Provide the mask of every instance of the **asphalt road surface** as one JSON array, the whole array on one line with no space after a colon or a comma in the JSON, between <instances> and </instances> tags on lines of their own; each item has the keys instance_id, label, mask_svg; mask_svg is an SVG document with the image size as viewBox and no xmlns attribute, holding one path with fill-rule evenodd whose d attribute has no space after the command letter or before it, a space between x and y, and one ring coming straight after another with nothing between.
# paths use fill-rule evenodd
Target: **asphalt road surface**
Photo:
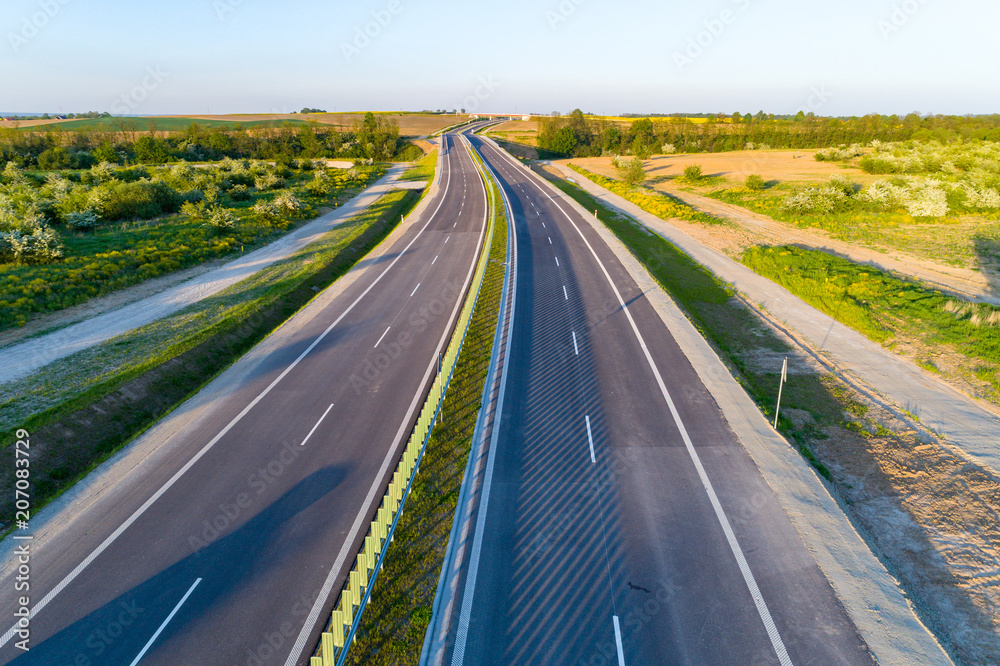
<instances>
[{"instance_id":1,"label":"asphalt road surface","mask_svg":"<svg viewBox=\"0 0 1000 666\"><path fill-rule=\"evenodd\" d=\"M246 382L216 399L211 417L175 447L167 463L134 471L143 477L132 495L79 508L82 516L31 555L31 651L21 652L9 630L0 649L0 663L62 665L183 665L308 663L295 649L311 652L349 569L431 379L485 234L486 191L462 140L453 134L444 136L446 146L440 191L373 269L318 312L307 310L297 316L310 318L257 366ZM17 607L16 574L8 564L0 581L0 615L10 628Z\"/></svg>"},{"instance_id":2,"label":"asphalt road surface","mask_svg":"<svg viewBox=\"0 0 1000 666\"><path fill-rule=\"evenodd\" d=\"M482 540L474 544L475 590L464 592L464 610L451 664L872 664L873 658L831 588L693 368L633 280L587 222L506 155L479 138L472 141L498 173L513 209L518 255L516 309L509 346L509 368Z\"/></svg>"}]
</instances>

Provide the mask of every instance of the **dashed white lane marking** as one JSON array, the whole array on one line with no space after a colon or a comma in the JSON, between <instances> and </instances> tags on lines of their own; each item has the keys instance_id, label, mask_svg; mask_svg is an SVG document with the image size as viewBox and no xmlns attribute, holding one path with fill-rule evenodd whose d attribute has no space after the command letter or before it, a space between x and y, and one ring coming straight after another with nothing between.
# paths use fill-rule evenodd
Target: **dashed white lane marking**
<instances>
[{"instance_id":1,"label":"dashed white lane marking","mask_svg":"<svg viewBox=\"0 0 1000 666\"><path fill-rule=\"evenodd\" d=\"M596 463L596 460L592 435L591 425L590 422L589 415L585 415L587 433L588 437L590 453L592 463Z\"/></svg>"},{"instance_id":2,"label":"dashed white lane marking","mask_svg":"<svg viewBox=\"0 0 1000 666\"><path fill-rule=\"evenodd\" d=\"M411 297L415 294L421 283L418 283L412 292L411 291L410 297Z\"/></svg>"},{"instance_id":3,"label":"dashed white lane marking","mask_svg":"<svg viewBox=\"0 0 1000 666\"><path fill-rule=\"evenodd\" d=\"M380 343L384 338L390 330L391 326L386 329L386 330L374 345L374 348L377 348Z\"/></svg>"},{"instance_id":4,"label":"dashed white lane marking","mask_svg":"<svg viewBox=\"0 0 1000 666\"><path fill-rule=\"evenodd\" d=\"M618 660L619 666L625 666L621 633L618 615L613 616L613 620L615 635Z\"/></svg>"},{"instance_id":5,"label":"dashed white lane marking","mask_svg":"<svg viewBox=\"0 0 1000 666\"><path fill-rule=\"evenodd\" d=\"M440 255L436 255L434 259L432 260L432 264L433 266L436 262L439 256Z\"/></svg>"},{"instance_id":6,"label":"dashed white lane marking","mask_svg":"<svg viewBox=\"0 0 1000 666\"><path fill-rule=\"evenodd\" d=\"M557 266L561 266L560 265L558 258L559 257L555 257L555 262Z\"/></svg>"},{"instance_id":7,"label":"dashed white lane marking","mask_svg":"<svg viewBox=\"0 0 1000 666\"><path fill-rule=\"evenodd\" d=\"M548 237L548 241L551 246L553 244L552 241L551 237Z\"/></svg>"},{"instance_id":8,"label":"dashed white lane marking","mask_svg":"<svg viewBox=\"0 0 1000 666\"><path fill-rule=\"evenodd\" d=\"M445 241L446 244L450 239L450 236L448 236Z\"/></svg>"},{"instance_id":9,"label":"dashed white lane marking","mask_svg":"<svg viewBox=\"0 0 1000 666\"><path fill-rule=\"evenodd\" d=\"M202 580L202 578L198 578L188 590L157 630L139 653L131 663L130 666L136 666L165 628Z\"/></svg>"},{"instance_id":10,"label":"dashed white lane marking","mask_svg":"<svg viewBox=\"0 0 1000 666\"><path fill-rule=\"evenodd\" d=\"M563 288L565 300L568 300L568 293L566 288L564 284Z\"/></svg>"},{"instance_id":11,"label":"dashed white lane marking","mask_svg":"<svg viewBox=\"0 0 1000 666\"><path fill-rule=\"evenodd\" d=\"M300 446L304 446L314 433L325 418L334 405L335 404L331 403L304 439L300 444Z\"/></svg>"},{"instance_id":12,"label":"dashed white lane marking","mask_svg":"<svg viewBox=\"0 0 1000 666\"><path fill-rule=\"evenodd\" d=\"M575 355L579 355L579 351L577 341L577 337L574 330L573 330L572 335L573 342L575 353Z\"/></svg>"},{"instance_id":13,"label":"dashed white lane marking","mask_svg":"<svg viewBox=\"0 0 1000 666\"><path fill-rule=\"evenodd\" d=\"M546 228L546 226L544 222L542 222L543 229L544 228Z\"/></svg>"}]
</instances>

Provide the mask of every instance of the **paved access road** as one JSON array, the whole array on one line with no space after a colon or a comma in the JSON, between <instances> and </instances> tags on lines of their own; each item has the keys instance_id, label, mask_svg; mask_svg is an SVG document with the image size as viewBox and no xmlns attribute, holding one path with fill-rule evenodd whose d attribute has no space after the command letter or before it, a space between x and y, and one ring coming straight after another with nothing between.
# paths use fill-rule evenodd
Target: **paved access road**
<instances>
[{"instance_id":1,"label":"paved access road","mask_svg":"<svg viewBox=\"0 0 1000 666\"><path fill-rule=\"evenodd\" d=\"M509 347L510 363L493 460L481 541L472 543L475 590L465 589L452 664L871 664L872 656L747 453L727 425L719 409L641 291L593 229L530 174L490 144L478 138L472 141L499 175L513 210L518 256L516 306Z\"/></svg>"},{"instance_id":2,"label":"paved access road","mask_svg":"<svg viewBox=\"0 0 1000 666\"><path fill-rule=\"evenodd\" d=\"M419 218L380 256L370 260L365 274L324 307L304 309L305 324L281 329L268 340L276 350L262 359L244 383L216 397L210 417L172 446L168 461L137 468L126 482L135 491L76 508L81 515L31 554L31 652L22 653L8 631L0 652L0 663L63 665L156 665L211 665L308 663L300 652L312 649L349 568L432 377L483 241L486 217L485 189L461 137L446 134L440 189ZM0 580L0 616L10 628L16 607L14 562L5 562Z\"/></svg>"}]
</instances>

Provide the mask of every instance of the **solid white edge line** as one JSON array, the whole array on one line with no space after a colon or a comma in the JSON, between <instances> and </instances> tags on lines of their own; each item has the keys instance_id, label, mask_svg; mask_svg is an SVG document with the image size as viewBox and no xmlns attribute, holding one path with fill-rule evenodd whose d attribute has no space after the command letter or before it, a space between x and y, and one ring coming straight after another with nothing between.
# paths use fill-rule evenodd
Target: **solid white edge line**
<instances>
[{"instance_id":1,"label":"solid white edge line","mask_svg":"<svg viewBox=\"0 0 1000 666\"><path fill-rule=\"evenodd\" d=\"M418 283L412 292L411 291L410 297L411 297L415 294L421 283Z\"/></svg>"},{"instance_id":2,"label":"solid white edge line","mask_svg":"<svg viewBox=\"0 0 1000 666\"><path fill-rule=\"evenodd\" d=\"M590 456L592 463L596 463L595 453L593 440L590 420L589 415L585 415L586 427L589 444Z\"/></svg>"},{"instance_id":3,"label":"solid white edge line","mask_svg":"<svg viewBox=\"0 0 1000 666\"><path fill-rule=\"evenodd\" d=\"M619 619L617 615L613 616L613 621L615 636L618 660L619 666L625 666L625 664Z\"/></svg>"},{"instance_id":4,"label":"solid white edge line","mask_svg":"<svg viewBox=\"0 0 1000 666\"><path fill-rule=\"evenodd\" d=\"M579 355L578 345L577 342L577 337L574 330L573 330L572 335L573 342L575 353L575 355Z\"/></svg>"},{"instance_id":5,"label":"solid white edge line","mask_svg":"<svg viewBox=\"0 0 1000 666\"><path fill-rule=\"evenodd\" d=\"M385 331L375 344L373 348L377 348L380 343L384 338L387 334L391 328L391 324Z\"/></svg>"},{"instance_id":6,"label":"solid white edge line","mask_svg":"<svg viewBox=\"0 0 1000 666\"><path fill-rule=\"evenodd\" d=\"M203 579L198 577L192 585L152 636L140 652L131 663L130 666L136 666L142 658L148 651L165 628L189 597Z\"/></svg>"},{"instance_id":7,"label":"solid white edge line","mask_svg":"<svg viewBox=\"0 0 1000 666\"><path fill-rule=\"evenodd\" d=\"M349 539L344 542L307 618L303 625L284 665L293 666L298 662L298 656L304 648L310 632L318 621L321 612L331 592L340 570L346 562L353 539ZM374 501L375 495L381 488L381 481L387 472L390 464L396 462L395 458L387 455L378 473L375 478L348 534L355 535L361 529L366 517L367 507ZM471 283L485 238L488 219L488 204L484 213L482 233L468 273L464 281L463 290ZM397 448L401 446L410 419L420 403L426 398L422 395L416 394L407 413L407 417L400 426L394 439ZM435 358L428 367L423 383L427 382L438 365L439 360ZM451 321L457 321L457 315L463 303L458 299L452 313ZM438 346L443 346L448 337L449 332L446 327ZM443 197L438 207L425 225L424 230L437 213L445 197ZM485 185L480 178L484 199L488 199ZM449 166L448 173L450 183L451 170Z\"/></svg>"},{"instance_id":8,"label":"solid white edge line","mask_svg":"<svg viewBox=\"0 0 1000 666\"><path fill-rule=\"evenodd\" d=\"M331 403L304 439L300 444L300 446L304 446L314 433L321 423L335 404Z\"/></svg>"},{"instance_id":9,"label":"solid white edge line","mask_svg":"<svg viewBox=\"0 0 1000 666\"><path fill-rule=\"evenodd\" d=\"M46 606L129 527L163 495L254 407L324 339L382 279L405 254L427 228L442 206L445 198L443 195L437 207L417 234L356 299L283 371L255 398L242 410L214 437L110 535L30 610L31 619ZM0 647L7 643L19 628L17 622L0 639ZM451 171L449 167L445 193L450 185Z\"/></svg>"},{"instance_id":10,"label":"solid white edge line","mask_svg":"<svg viewBox=\"0 0 1000 666\"><path fill-rule=\"evenodd\" d=\"M578 226L557 200L552 200L577 232L595 259L616 296L621 307L641 347L675 423L679 430L686 447L736 560L779 661L784 666L792 666L791 660L753 574L718 498L711 482L668 390L645 342L620 293L597 254ZM541 177L531 172L536 179ZM535 185L541 189L537 182L532 180Z\"/></svg>"}]
</instances>

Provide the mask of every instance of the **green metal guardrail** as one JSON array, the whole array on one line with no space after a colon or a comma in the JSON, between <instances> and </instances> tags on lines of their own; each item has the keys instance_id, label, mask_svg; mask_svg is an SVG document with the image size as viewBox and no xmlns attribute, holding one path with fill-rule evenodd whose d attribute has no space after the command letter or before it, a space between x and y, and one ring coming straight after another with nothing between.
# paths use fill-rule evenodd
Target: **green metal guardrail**
<instances>
[{"instance_id":1,"label":"green metal guardrail","mask_svg":"<svg viewBox=\"0 0 1000 666\"><path fill-rule=\"evenodd\" d=\"M328 630L322 633L319 647L309 666L341 666L344 662L396 528L451 380L482 284L492 243L497 208L493 189L488 186L490 211L486 238L481 250L476 271L449 345L441 360L438 371L411 435L374 518L338 601L333 610ZM470 152L485 183L490 182L480 160L474 151Z\"/></svg>"}]
</instances>

